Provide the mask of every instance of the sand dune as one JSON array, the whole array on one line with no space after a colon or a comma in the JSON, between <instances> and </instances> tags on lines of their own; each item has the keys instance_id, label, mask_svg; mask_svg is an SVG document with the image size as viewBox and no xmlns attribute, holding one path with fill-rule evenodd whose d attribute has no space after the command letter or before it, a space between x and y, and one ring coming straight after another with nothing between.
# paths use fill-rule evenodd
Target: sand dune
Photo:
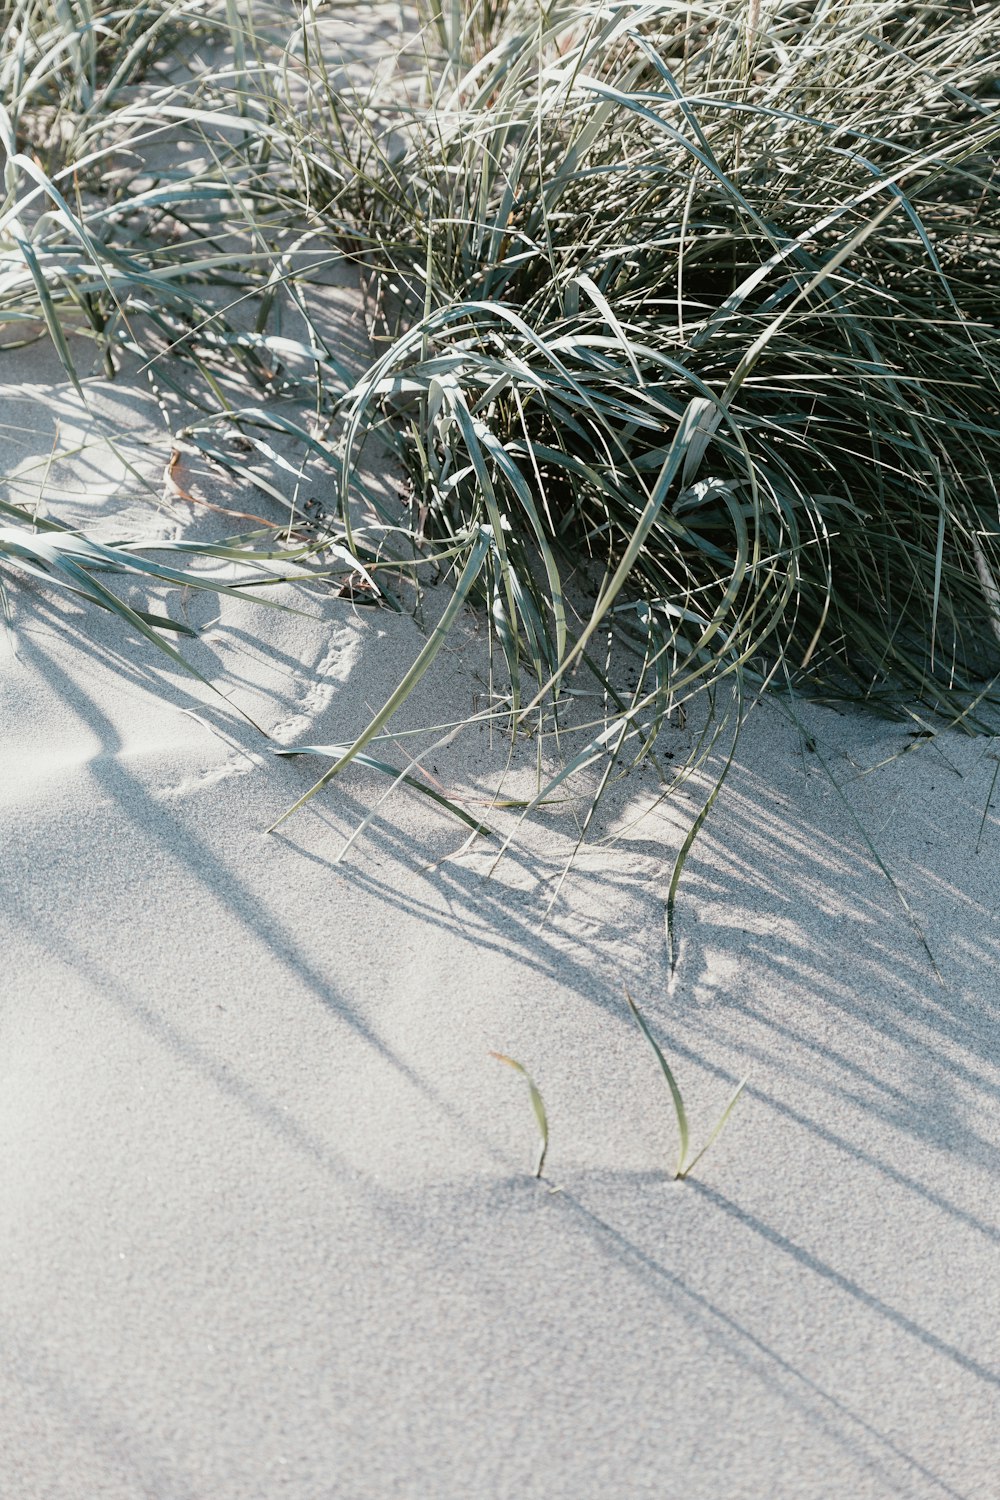
<instances>
[{"instance_id":1,"label":"sand dune","mask_svg":"<svg viewBox=\"0 0 1000 1500\"><path fill-rule=\"evenodd\" d=\"M777 703L751 715L727 791L692 854L678 909L680 967L669 977L662 919L672 857L714 768L660 808L652 772L623 780L564 879L578 830L570 807L517 827L510 812L489 815L514 841L504 858L411 792L397 790L341 861L345 840L387 790L382 778L354 769L270 836L263 831L313 782L323 763L275 758L274 747L350 740L395 685L425 639L414 619L289 585L279 596L306 616L201 596L180 602L203 633L187 650L229 704L125 637L115 623L32 585L12 589L13 628L0 671L2 1026L0 1033L0 1494L13 1500L389 1500L510 1500L990 1497L999 1494L1000 1066L996 744L945 732L930 742L863 714L799 709L815 748ZM0 471L8 497L37 499L98 535L217 536L224 521L163 488L171 444L139 376L87 380L83 407L43 348L4 356ZM744 1072L751 1082L728 1128L688 1183L670 1181L675 1129L662 1079L624 1004L627 982L675 1062L699 1137ZM464 718L482 697L489 663L483 625L469 614L394 728ZM479 794L534 786L533 747L507 771L508 739L479 726L430 754L440 784ZM518 1058L539 1081L552 1125L546 1180L533 1181L534 1123L522 1082L487 1055L494 1048ZM191 461L184 482L212 503L253 512L263 501ZM329 312L363 343L358 300L344 277Z\"/></svg>"}]
</instances>

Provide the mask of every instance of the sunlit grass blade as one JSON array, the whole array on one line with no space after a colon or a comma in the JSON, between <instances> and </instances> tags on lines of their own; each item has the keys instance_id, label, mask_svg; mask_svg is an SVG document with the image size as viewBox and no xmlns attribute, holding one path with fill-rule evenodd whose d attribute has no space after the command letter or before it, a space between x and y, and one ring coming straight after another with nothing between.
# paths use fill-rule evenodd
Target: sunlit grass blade
<instances>
[{"instance_id":1,"label":"sunlit grass blade","mask_svg":"<svg viewBox=\"0 0 1000 1500\"><path fill-rule=\"evenodd\" d=\"M365 731L347 748L330 769L266 831L272 832L305 804L363 750L385 725L424 675L445 642L452 624L462 608L493 544L493 537L487 528L481 528L469 554L466 564L441 616L412 666L395 691L373 718Z\"/></svg>"},{"instance_id":2,"label":"sunlit grass blade","mask_svg":"<svg viewBox=\"0 0 1000 1500\"><path fill-rule=\"evenodd\" d=\"M540 1138L540 1148L534 1172L535 1178L542 1178L549 1143L549 1129L547 1113L542 1096L533 1079L523 1065L507 1055L492 1050L490 1055L514 1070L525 1080L527 1087Z\"/></svg>"},{"instance_id":3,"label":"sunlit grass blade","mask_svg":"<svg viewBox=\"0 0 1000 1500\"><path fill-rule=\"evenodd\" d=\"M682 1094L664 1053L656 1041L626 986L625 996L632 1015L653 1051L669 1089L675 1113L679 1142L677 1159L674 1174L675 1178L681 1178L685 1175L689 1142L689 1125Z\"/></svg>"},{"instance_id":4,"label":"sunlit grass blade","mask_svg":"<svg viewBox=\"0 0 1000 1500\"><path fill-rule=\"evenodd\" d=\"M738 1084L725 1106L720 1116L702 1147L690 1160L680 1177L685 1178L691 1174L697 1164L714 1143L726 1125L734 1108L743 1092L750 1077L746 1075Z\"/></svg>"},{"instance_id":5,"label":"sunlit grass blade","mask_svg":"<svg viewBox=\"0 0 1000 1500\"><path fill-rule=\"evenodd\" d=\"M626 986L625 993L630 1011L654 1053L669 1089L674 1109L678 1131L679 1145L674 1175L676 1180L685 1180L714 1143L724 1128L748 1081L745 1077L738 1085L728 1101L702 1147L693 1156L689 1155L690 1136L688 1118L680 1088L663 1052Z\"/></svg>"},{"instance_id":6,"label":"sunlit grass blade","mask_svg":"<svg viewBox=\"0 0 1000 1500\"><path fill-rule=\"evenodd\" d=\"M375 771L407 786L439 805L479 835L496 838L496 833L489 825L471 815L453 799L440 792L418 777L363 752L356 752L353 758L358 765ZM272 751L277 756L291 758L300 755L318 756L340 762L349 751L350 745L326 745L309 745L290 747L277 747Z\"/></svg>"},{"instance_id":7,"label":"sunlit grass blade","mask_svg":"<svg viewBox=\"0 0 1000 1500\"><path fill-rule=\"evenodd\" d=\"M132 582L179 587L234 598L252 598L255 604L293 613L302 613L283 604L260 597L259 588L284 581L284 575L268 571L268 567L281 553L257 554L248 548L157 539L115 544L102 543L48 520L38 521L22 507L2 502L0 512L18 523L0 526L0 575L7 574L13 582L21 574L65 591L117 617L180 668L218 694L218 689L163 636L163 632L195 639L197 632L187 623L130 604L102 581L101 574L119 575ZM140 555L139 550L169 552L177 551L190 558L232 559L264 572L224 582L192 568L178 569L160 564ZM312 581L314 574L299 574L301 580ZM239 710L255 727L260 728L244 711Z\"/></svg>"}]
</instances>

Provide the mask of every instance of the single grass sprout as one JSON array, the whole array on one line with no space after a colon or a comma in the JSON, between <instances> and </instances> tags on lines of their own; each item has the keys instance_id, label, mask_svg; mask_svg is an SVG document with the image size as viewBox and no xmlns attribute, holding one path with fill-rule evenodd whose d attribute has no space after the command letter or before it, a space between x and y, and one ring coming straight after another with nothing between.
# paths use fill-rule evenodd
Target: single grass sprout
<instances>
[{"instance_id":1,"label":"single grass sprout","mask_svg":"<svg viewBox=\"0 0 1000 1500\"><path fill-rule=\"evenodd\" d=\"M674 1180L684 1180L690 1175L694 1168L714 1143L724 1128L748 1080L745 1076L731 1096L703 1146L694 1155L690 1155L690 1135L688 1119L681 1090L661 1048L653 1036L643 1016L626 987L625 992L628 1005L633 1016L654 1053L669 1089L677 1122L679 1146L674 1175Z\"/></svg>"},{"instance_id":2,"label":"single grass sprout","mask_svg":"<svg viewBox=\"0 0 1000 1500\"><path fill-rule=\"evenodd\" d=\"M516 1071L525 1081L527 1085L531 1104L540 1137L540 1148L533 1176L538 1180L542 1177L549 1141L549 1130L547 1114L542 1096L533 1079L522 1064L505 1054L491 1051L490 1056Z\"/></svg>"}]
</instances>

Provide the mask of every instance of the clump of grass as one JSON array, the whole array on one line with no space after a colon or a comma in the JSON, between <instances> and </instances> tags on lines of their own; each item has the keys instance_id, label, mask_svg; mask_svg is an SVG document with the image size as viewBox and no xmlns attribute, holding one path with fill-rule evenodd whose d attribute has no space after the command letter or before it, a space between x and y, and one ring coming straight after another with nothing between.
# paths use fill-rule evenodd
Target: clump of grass
<instances>
[{"instance_id":1,"label":"clump of grass","mask_svg":"<svg viewBox=\"0 0 1000 1500\"><path fill-rule=\"evenodd\" d=\"M290 296L281 261L296 238L276 177L262 187L269 146L271 63L250 61L257 41L253 20L211 0L159 0L139 7L114 5L107 0L20 0L0 7L0 154L5 169L0 210L0 335L6 350L47 333L78 392L80 349L96 345L109 377L128 356L137 356L159 395L212 418L232 408L232 375L266 400L301 387L301 362L320 390L331 378L343 389L342 373L321 340L305 346L273 327ZM218 66L203 67L193 49L203 40Z\"/></svg>"},{"instance_id":2,"label":"clump of grass","mask_svg":"<svg viewBox=\"0 0 1000 1500\"><path fill-rule=\"evenodd\" d=\"M382 312L387 349L343 400L342 490L347 493L359 446L371 432L393 433L430 531L458 543L488 526L493 544L477 584L508 671L520 720L584 658L597 630L610 626L642 665L623 713L626 745L648 748L664 715L693 693L728 676L787 683L819 699L859 698L893 712L917 705L979 727L998 663L1000 356L997 143L1000 138L1000 30L992 4L924 5L911 14L881 0L844 5L722 2L703 12L685 4L553 3L546 5L426 5L425 20L442 51L424 106L398 109L390 136L371 113L341 127L356 143L356 179L338 195ZM581 627L571 625L565 601L568 575L592 597ZM516 699L525 668L535 681L528 703ZM336 156L334 136L311 149Z\"/></svg>"},{"instance_id":3,"label":"clump of grass","mask_svg":"<svg viewBox=\"0 0 1000 1500\"><path fill-rule=\"evenodd\" d=\"M109 0L14 0L0 5L0 360L39 337L50 337L67 376L86 406L85 378L95 345L110 378L125 360L148 377L176 440L168 476L181 449L199 451L280 502L287 533L207 543L136 542L104 544L15 506L0 504L0 594L8 604L3 582L26 577L65 589L111 613L197 677L169 637L194 633L166 615L134 608L104 581L107 574L234 595L292 576L284 565L303 562L320 546L349 572L366 566L356 553L345 553L336 528L313 524L266 475L266 465L297 472L274 448L274 436L301 445L308 459L330 462L321 438L275 408L288 395L346 386L344 372L318 336L295 340L280 328L281 307L293 300L281 262L295 235L274 184L266 194L256 188L268 145L268 71L247 66L257 42L252 20L210 0L152 0L140 6L120 6ZM148 551L243 564L239 577L227 583L144 557ZM207 40L218 53L219 69L195 69L193 47ZM260 462L252 471L224 441L231 434Z\"/></svg>"},{"instance_id":4,"label":"clump of grass","mask_svg":"<svg viewBox=\"0 0 1000 1500\"><path fill-rule=\"evenodd\" d=\"M427 68L423 91L353 91L329 61L311 10L274 46L251 14L162 0L148 42L125 45L130 13L98 4L78 41L54 0L20 0L1 9L14 102L0 118L7 187L0 219L0 323L15 340L46 327L75 380L69 335L96 340L111 371L120 352L139 351L159 386L201 406L188 438L218 462L217 429L247 434L260 461L278 463L267 428L337 468L334 499L345 550L356 554L361 449L374 434L393 443L411 480L409 513L375 500L380 524L454 567L463 597L484 607L513 724L527 729L581 665L601 677L606 709L566 769L652 754L660 726L695 695L734 681L742 707L771 682L822 700L861 699L891 712L934 712L975 730L989 723L1000 656L1000 268L997 161L1000 126L1000 22L987 0L926 3L907 13L888 0L720 0L706 11L679 0L420 0ZM362 266L383 351L360 380L350 377L309 321L304 292L322 246ZM154 76L158 42L193 23L227 39L229 61L181 87ZM435 640L364 735L338 757L322 784L361 753L424 674ZM142 153L171 129L199 146L192 165L146 170ZM637 667L627 691L597 663L596 644L608 631ZM313 390L320 437L275 412L289 390ZM236 327L209 294L214 284L255 310ZM297 341L271 331L284 300L306 330ZM236 365L257 395L234 403L223 377ZM54 107L63 112L58 132L38 126Z\"/></svg>"}]
</instances>

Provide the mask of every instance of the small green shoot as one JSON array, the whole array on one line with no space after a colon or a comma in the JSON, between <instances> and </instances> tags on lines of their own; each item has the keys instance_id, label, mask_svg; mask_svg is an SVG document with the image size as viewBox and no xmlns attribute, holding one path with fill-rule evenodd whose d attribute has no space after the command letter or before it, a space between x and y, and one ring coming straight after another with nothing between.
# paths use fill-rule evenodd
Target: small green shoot
<instances>
[{"instance_id":1,"label":"small green shoot","mask_svg":"<svg viewBox=\"0 0 1000 1500\"><path fill-rule=\"evenodd\" d=\"M689 1156L690 1133L687 1115L681 1091L667 1060L627 988L624 993L632 1014L655 1054L670 1091L676 1115L679 1137L679 1150L674 1176L675 1180L685 1180L697 1164L719 1136L747 1082L746 1076L741 1081L727 1103L704 1145L693 1157Z\"/></svg>"},{"instance_id":2,"label":"small green shoot","mask_svg":"<svg viewBox=\"0 0 1000 1500\"><path fill-rule=\"evenodd\" d=\"M547 1115L543 1099L537 1086L528 1072L519 1062L504 1054L491 1050L490 1056L510 1067L523 1077L527 1085L540 1136L540 1149L534 1173L535 1178L541 1179L547 1153L549 1136Z\"/></svg>"}]
</instances>

